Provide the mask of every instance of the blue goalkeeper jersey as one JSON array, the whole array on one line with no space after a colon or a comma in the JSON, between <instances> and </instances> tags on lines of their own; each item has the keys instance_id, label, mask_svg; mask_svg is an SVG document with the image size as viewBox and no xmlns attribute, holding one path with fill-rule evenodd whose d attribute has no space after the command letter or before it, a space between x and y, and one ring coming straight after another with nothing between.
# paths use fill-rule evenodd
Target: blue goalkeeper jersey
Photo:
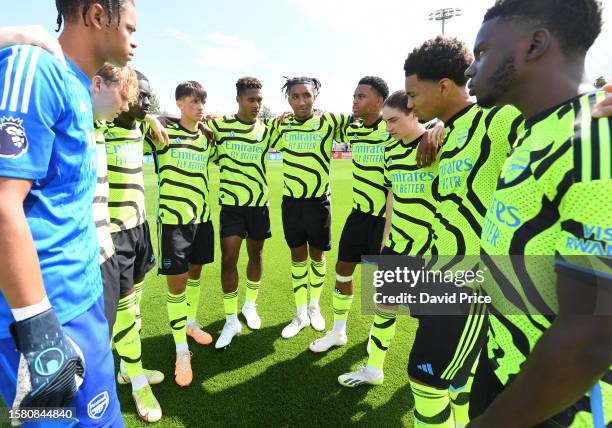
<instances>
[{"instance_id":1,"label":"blue goalkeeper jersey","mask_svg":"<svg viewBox=\"0 0 612 428\"><path fill-rule=\"evenodd\" d=\"M101 277L98 263L99 251L92 211L92 205L96 180L96 153L89 79L69 60L67 70L50 54L37 47L25 45L0 50L0 177L30 180L33 185L24 202L24 208L39 258L46 293L62 324L66 323L89 309L102 293ZM0 292L0 339L10 337L8 328L13 318L4 296Z\"/></svg>"}]
</instances>

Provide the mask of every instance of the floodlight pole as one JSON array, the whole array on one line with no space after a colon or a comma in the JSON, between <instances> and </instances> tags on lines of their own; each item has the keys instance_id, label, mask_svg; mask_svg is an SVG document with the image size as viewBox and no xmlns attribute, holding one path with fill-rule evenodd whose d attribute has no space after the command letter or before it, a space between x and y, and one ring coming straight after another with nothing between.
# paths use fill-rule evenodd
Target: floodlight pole
<instances>
[{"instance_id":1,"label":"floodlight pole","mask_svg":"<svg viewBox=\"0 0 612 428\"><path fill-rule=\"evenodd\" d=\"M444 8L440 9L437 9L429 14L429 20L441 21L442 31L443 37L445 33L445 22L456 16L462 15L462 9L458 8Z\"/></svg>"}]
</instances>

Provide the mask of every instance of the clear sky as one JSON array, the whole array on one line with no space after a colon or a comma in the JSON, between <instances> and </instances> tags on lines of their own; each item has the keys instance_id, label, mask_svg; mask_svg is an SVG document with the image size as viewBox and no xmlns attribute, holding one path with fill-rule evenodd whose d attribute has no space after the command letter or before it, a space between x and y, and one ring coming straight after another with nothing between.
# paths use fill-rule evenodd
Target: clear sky
<instances>
[{"instance_id":1,"label":"clear sky","mask_svg":"<svg viewBox=\"0 0 612 428\"><path fill-rule=\"evenodd\" d=\"M440 33L440 22L428 21L428 14L437 7L461 7L464 14L446 23L446 35L459 37L471 47L483 16L493 0L450 1L446 0L413 1L407 0L240 0L224 1L202 0L137 0L138 24L136 39L139 45L132 65L148 76L163 108L169 111L177 111L174 101L174 88L182 80L197 80L206 87L209 95L207 110L223 113L232 113L236 110L235 95L235 81L244 74L259 77L264 85L264 103L275 112L287 111L288 105L280 89L284 82L283 76L305 75L319 77L323 85L317 104L318 108L341 112L350 112L353 91L359 78L365 75L378 75L387 80L392 91L403 87L403 62L408 52L423 41ZM0 26L38 24L54 31L56 17L55 2L51 0L11 0L11 8L4 8L0 18ZM604 0L604 28L587 58L587 78L591 83L600 74L612 80L612 0Z\"/></svg>"}]
</instances>

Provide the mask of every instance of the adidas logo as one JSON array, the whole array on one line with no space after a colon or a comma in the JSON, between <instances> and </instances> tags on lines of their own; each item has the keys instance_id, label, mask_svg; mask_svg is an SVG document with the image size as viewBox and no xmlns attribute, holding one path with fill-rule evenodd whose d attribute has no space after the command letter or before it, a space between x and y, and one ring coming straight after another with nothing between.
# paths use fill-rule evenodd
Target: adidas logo
<instances>
[{"instance_id":1,"label":"adidas logo","mask_svg":"<svg viewBox=\"0 0 612 428\"><path fill-rule=\"evenodd\" d=\"M431 375L435 374L433 372L433 370L431 364L428 363L426 364L417 365L417 368Z\"/></svg>"}]
</instances>

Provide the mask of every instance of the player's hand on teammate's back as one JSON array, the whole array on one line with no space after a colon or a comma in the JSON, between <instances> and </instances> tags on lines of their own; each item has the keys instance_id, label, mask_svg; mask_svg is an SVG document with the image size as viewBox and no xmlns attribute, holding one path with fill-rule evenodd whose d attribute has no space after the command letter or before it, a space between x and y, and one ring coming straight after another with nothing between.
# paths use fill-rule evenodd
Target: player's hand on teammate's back
<instances>
[{"instance_id":1,"label":"player's hand on teammate's back","mask_svg":"<svg viewBox=\"0 0 612 428\"><path fill-rule=\"evenodd\" d=\"M292 116L293 116L293 112L284 111L281 115L277 116L277 120L279 124L280 124L284 123L285 119L287 119Z\"/></svg>"},{"instance_id":2,"label":"player's hand on teammate's back","mask_svg":"<svg viewBox=\"0 0 612 428\"><path fill-rule=\"evenodd\" d=\"M145 118L145 122L149 125L155 142L165 147L169 145L169 136L165 128L168 122L166 117L161 116L157 117L149 114L147 114Z\"/></svg>"},{"instance_id":3,"label":"player's hand on teammate's back","mask_svg":"<svg viewBox=\"0 0 612 428\"><path fill-rule=\"evenodd\" d=\"M438 122L434 127L426 131L418 146L416 159L418 167L426 167L431 165L435 160L439 147L442 146L445 133L445 128L442 122Z\"/></svg>"},{"instance_id":4,"label":"player's hand on teammate's back","mask_svg":"<svg viewBox=\"0 0 612 428\"><path fill-rule=\"evenodd\" d=\"M431 133L431 137L435 143L436 143L438 148L442 146L443 145L446 129L443 122L439 121L438 120L434 127L430 129Z\"/></svg>"},{"instance_id":5,"label":"player's hand on teammate's back","mask_svg":"<svg viewBox=\"0 0 612 428\"><path fill-rule=\"evenodd\" d=\"M202 121L207 121L217 119L222 117L223 116L216 112L214 113L205 113L202 119Z\"/></svg>"},{"instance_id":6,"label":"player's hand on teammate's back","mask_svg":"<svg viewBox=\"0 0 612 428\"><path fill-rule=\"evenodd\" d=\"M155 116L161 124L161 125L165 127L172 123L176 123L177 121L175 118L162 115Z\"/></svg>"},{"instance_id":7,"label":"player's hand on teammate's back","mask_svg":"<svg viewBox=\"0 0 612 428\"><path fill-rule=\"evenodd\" d=\"M63 331L53 309L49 309L28 319L12 323L10 329L18 350L21 354L17 376L16 396L13 405L13 410L29 408L65 407L71 402L83 381L85 369L82 353L77 345Z\"/></svg>"},{"instance_id":8,"label":"player's hand on teammate's back","mask_svg":"<svg viewBox=\"0 0 612 428\"><path fill-rule=\"evenodd\" d=\"M612 95L609 94L606 99L595 105L592 111L592 116L596 118L604 117L608 117L612 116ZM602 89L609 93L612 93L612 82L605 84Z\"/></svg>"},{"instance_id":9,"label":"player's hand on teammate's back","mask_svg":"<svg viewBox=\"0 0 612 428\"><path fill-rule=\"evenodd\" d=\"M200 131L207 139L210 144L215 145L216 145L216 142L213 131L203 122L198 122L198 127Z\"/></svg>"},{"instance_id":10,"label":"player's hand on teammate's back","mask_svg":"<svg viewBox=\"0 0 612 428\"><path fill-rule=\"evenodd\" d=\"M57 38L49 33L41 26L15 26L11 27L5 27L0 29L0 48L15 45L33 45L38 46L48 51L57 58L60 63L67 69L67 66L64 54Z\"/></svg>"}]
</instances>

